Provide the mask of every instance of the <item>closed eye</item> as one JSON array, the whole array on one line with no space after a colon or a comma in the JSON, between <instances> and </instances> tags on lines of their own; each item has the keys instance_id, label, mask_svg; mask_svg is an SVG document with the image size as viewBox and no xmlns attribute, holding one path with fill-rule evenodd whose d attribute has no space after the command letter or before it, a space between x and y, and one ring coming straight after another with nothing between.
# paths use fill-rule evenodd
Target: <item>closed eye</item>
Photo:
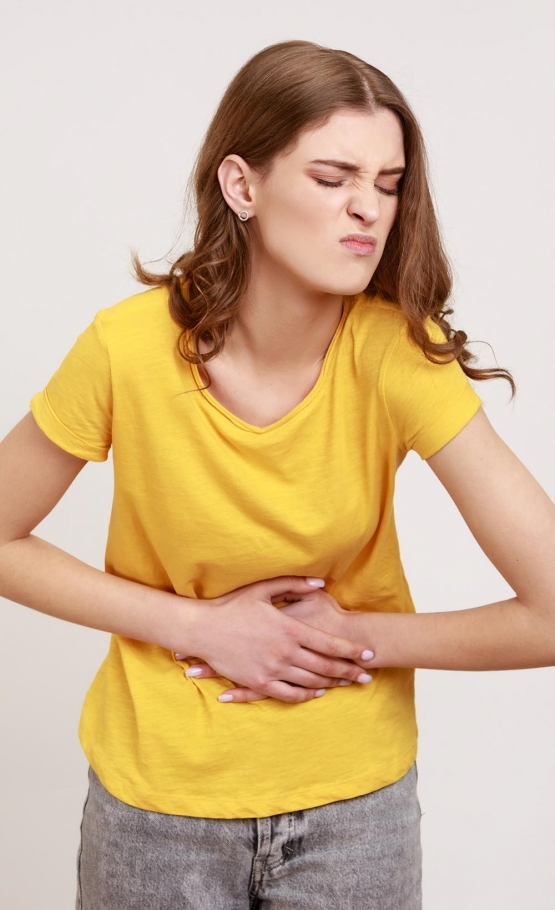
<instances>
[{"instance_id":1,"label":"closed eye","mask_svg":"<svg viewBox=\"0 0 555 910\"><path fill-rule=\"evenodd\" d=\"M329 182L319 178L314 178L319 185L330 187L339 187L343 185L345 181L333 182ZM375 189L384 194L389 195L398 196L399 192L398 188L390 190L375 184Z\"/></svg>"}]
</instances>

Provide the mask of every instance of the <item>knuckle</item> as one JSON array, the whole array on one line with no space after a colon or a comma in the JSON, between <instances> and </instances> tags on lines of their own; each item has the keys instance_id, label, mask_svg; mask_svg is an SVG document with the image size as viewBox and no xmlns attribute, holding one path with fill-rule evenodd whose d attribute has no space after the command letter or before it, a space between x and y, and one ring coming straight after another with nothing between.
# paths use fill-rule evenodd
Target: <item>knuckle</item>
<instances>
[{"instance_id":1,"label":"knuckle","mask_svg":"<svg viewBox=\"0 0 555 910\"><path fill-rule=\"evenodd\" d=\"M320 675L327 677L333 676L334 668L334 664L332 660L324 660L321 664L319 670Z\"/></svg>"},{"instance_id":2,"label":"knuckle","mask_svg":"<svg viewBox=\"0 0 555 910\"><path fill-rule=\"evenodd\" d=\"M291 622L289 617L286 617L287 621L283 626L283 630L284 634L289 641L296 641L298 633L298 628L295 622Z\"/></svg>"},{"instance_id":3,"label":"knuckle","mask_svg":"<svg viewBox=\"0 0 555 910\"><path fill-rule=\"evenodd\" d=\"M271 688L271 684L266 680L262 678L254 681L251 686L252 689L260 693L265 695L269 694L269 689Z\"/></svg>"},{"instance_id":4,"label":"knuckle","mask_svg":"<svg viewBox=\"0 0 555 910\"><path fill-rule=\"evenodd\" d=\"M276 656L266 664L266 671L269 677L276 678L280 676L283 670L284 661Z\"/></svg>"},{"instance_id":5,"label":"knuckle","mask_svg":"<svg viewBox=\"0 0 555 910\"><path fill-rule=\"evenodd\" d=\"M291 649L289 645L290 644L277 646L271 650L271 657L275 667L282 664L284 661L286 662L290 659L291 655Z\"/></svg>"},{"instance_id":6,"label":"knuckle","mask_svg":"<svg viewBox=\"0 0 555 910\"><path fill-rule=\"evenodd\" d=\"M338 656L340 649L339 643L332 639L328 644L326 649L326 653L331 656Z\"/></svg>"},{"instance_id":7,"label":"knuckle","mask_svg":"<svg viewBox=\"0 0 555 910\"><path fill-rule=\"evenodd\" d=\"M285 692L280 686L277 687L271 684L270 684L268 688L268 695L271 697L284 702L290 703L295 701L294 693Z\"/></svg>"}]
</instances>

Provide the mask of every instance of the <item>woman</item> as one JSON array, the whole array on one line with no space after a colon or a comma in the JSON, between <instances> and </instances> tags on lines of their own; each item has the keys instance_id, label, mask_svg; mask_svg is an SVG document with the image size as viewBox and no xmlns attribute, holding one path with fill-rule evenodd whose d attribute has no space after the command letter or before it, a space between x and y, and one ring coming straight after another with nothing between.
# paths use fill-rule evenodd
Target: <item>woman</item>
<instances>
[{"instance_id":1,"label":"woman","mask_svg":"<svg viewBox=\"0 0 555 910\"><path fill-rule=\"evenodd\" d=\"M0 594L42 612L112 633L108 654L87 693L78 733L90 766L78 861L77 907L82 910L278 908L413 910L421 907L420 809L417 794L414 668L496 669L553 665L555 506L490 425L470 381L502 376L515 386L507 370L471 368L465 333L448 325L450 276L429 194L421 134L406 100L384 74L348 53L298 40L269 46L246 63L232 80L209 126L193 176L198 222L193 245L164 275L151 275L135 260L136 276L151 289L98 311L25 416L0 445L0 490L5 506L0 554ZM392 508L395 472L411 448L424 458L452 497L482 548L517 594L505 601L458 612L416 614L401 564ZM115 483L104 573L30 534L88 461L106 461L112 447Z\"/></svg>"}]
</instances>

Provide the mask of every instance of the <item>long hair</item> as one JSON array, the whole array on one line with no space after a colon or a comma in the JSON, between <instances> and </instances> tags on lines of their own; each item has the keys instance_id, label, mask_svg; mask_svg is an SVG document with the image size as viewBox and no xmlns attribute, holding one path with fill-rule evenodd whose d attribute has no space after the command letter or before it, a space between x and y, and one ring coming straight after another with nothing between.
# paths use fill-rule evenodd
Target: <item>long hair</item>
<instances>
[{"instance_id":1,"label":"long hair","mask_svg":"<svg viewBox=\"0 0 555 910\"><path fill-rule=\"evenodd\" d=\"M453 328L446 318L454 312L448 303L452 290L452 271L443 246L429 186L427 158L419 123L402 93L383 72L350 53L299 39L270 45L253 56L239 69L227 88L208 127L188 183L187 197L193 196L197 218L193 248L180 255L165 274L155 274L142 266L135 251L132 255L135 278L145 286L168 286L170 315L182 329L177 345L182 358L192 363L207 362L222 350L228 329L238 313L248 285L250 273L249 225L239 220L223 198L217 172L222 161L228 154L239 154L264 182L271 172L275 157L293 147L302 131L324 125L334 112L347 109L371 114L384 108L396 114L403 130L406 171L401 181L398 209L380 261L364 293L370 298L379 296L398 305L406 317L409 337L433 363L457 359L466 375L475 380L503 378L510 382L513 398L517 388L509 371L499 368L478 369L469 365L477 359L466 347L467 333ZM433 342L424 325L428 316L444 330L446 343ZM199 339L210 349L200 356Z\"/></svg>"}]
</instances>

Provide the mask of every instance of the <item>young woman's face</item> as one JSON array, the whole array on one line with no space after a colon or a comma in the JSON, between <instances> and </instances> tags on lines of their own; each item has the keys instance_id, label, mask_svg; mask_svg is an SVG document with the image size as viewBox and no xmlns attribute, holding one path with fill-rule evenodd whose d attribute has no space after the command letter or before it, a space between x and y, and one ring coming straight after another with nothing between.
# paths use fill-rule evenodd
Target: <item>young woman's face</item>
<instances>
[{"instance_id":1,"label":"young woman's face","mask_svg":"<svg viewBox=\"0 0 555 910\"><path fill-rule=\"evenodd\" d=\"M398 189L405 163L402 129L397 116L389 110L381 109L374 115L352 111L335 112L324 126L302 134L294 150L276 159L270 176L263 184L249 168L248 187L252 203L244 205L254 217L249 227L258 268L266 261L275 276L276 268L286 270L308 288L333 294L357 294L367 286L380 260L398 209ZM360 234L371 243L349 246L345 238L350 234ZM340 163L352 165L357 169L342 167Z\"/></svg>"}]
</instances>

